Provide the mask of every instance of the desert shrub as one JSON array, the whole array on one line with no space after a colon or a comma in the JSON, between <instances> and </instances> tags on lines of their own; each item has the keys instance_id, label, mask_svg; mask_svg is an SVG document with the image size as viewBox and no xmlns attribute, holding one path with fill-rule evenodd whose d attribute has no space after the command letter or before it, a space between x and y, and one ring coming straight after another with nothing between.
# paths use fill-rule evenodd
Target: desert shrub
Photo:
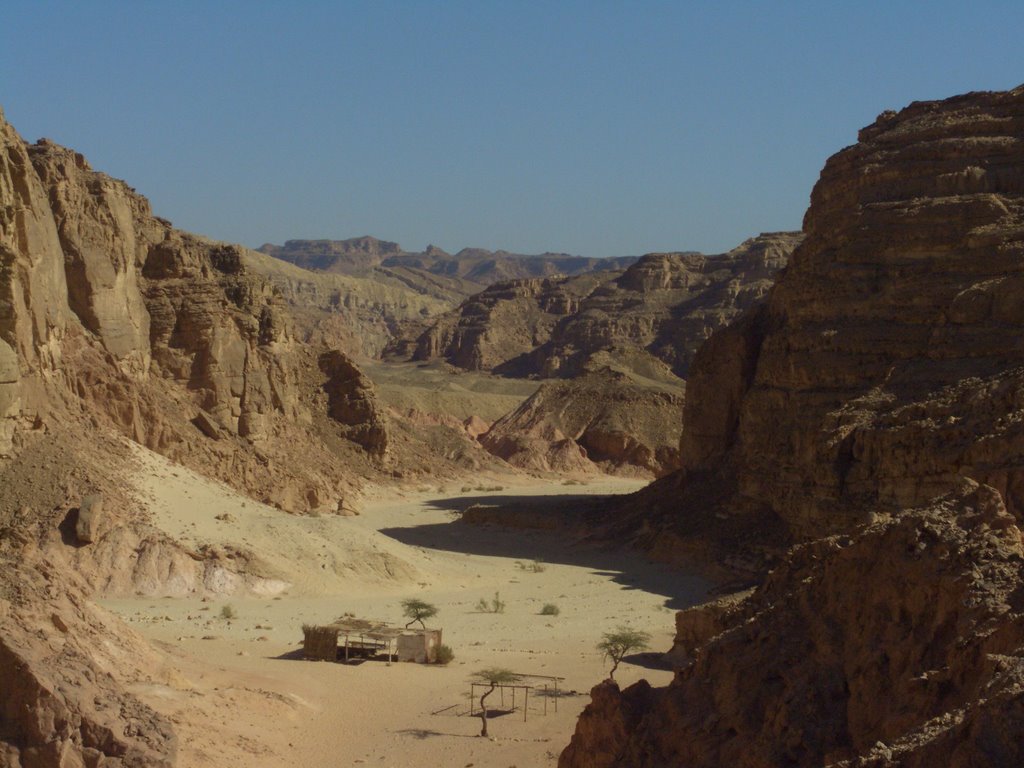
<instances>
[{"instance_id":1,"label":"desert shrub","mask_svg":"<svg viewBox=\"0 0 1024 768\"><path fill-rule=\"evenodd\" d=\"M540 612L540 615L551 616L556 616L560 614L560 610L558 606L552 603L545 603Z\"/></svg>"},{"instance_id":2,"label":"desert shrub","mask_svg":"<svg viewBox=\"0 0 1024 768\"><path fill-rule=\"evenodd\" d=\"M546 568L545 564L540 559L536 559L528 563L524 563L523 561L516 561L517 567L521 570L536 573L544 572Z\"/></svg>"},{"instance_id":3,"label":"desert shrub","mask_svg":"<svg viewBox=\"0 0 1024 768\"><path fill-rule=\"evenodd\" d=\"M224 619L229 620L237 618L237 612L233 606L229 604L225 604L222 608L220 612L220 616Z\"/></svg>"},{"instance_id":4,"label":"desert shrub","mask_svg":"<svg viewBox=\"0 0 1024 768\"><path fill-rule=\"evenodd\" d=\"M500 593L496 591L493 598L489 602L486 598L481 598L476 605L476 610L480 612L491 613L503 613L506 605L506 603L500 599Z\"/></svg>"},{"instance_id":5,"label":"desert shrub","mask_svg":"<svg viewBox=\"0 0 1024 768\"><path fill-rule=\"evenodd\" d=\"M451 647L444 644L438 646L436 652L435 663L442 665L447 665L454 659L455 655Z\"/></svg>"}]
</instances>

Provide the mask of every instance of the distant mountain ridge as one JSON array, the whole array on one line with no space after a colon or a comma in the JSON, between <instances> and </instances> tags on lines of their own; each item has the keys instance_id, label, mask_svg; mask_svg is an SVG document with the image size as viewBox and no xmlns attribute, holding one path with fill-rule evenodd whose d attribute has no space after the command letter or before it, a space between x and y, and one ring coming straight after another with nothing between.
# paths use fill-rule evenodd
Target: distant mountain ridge
<instances>
[{"instance_id":1,"label":"distant mountain ridge","mask_svg":"<svg viewBox=\"0 0 1024 768\"><path fill-rule=\"evenodd\" d=\"M400 268L461 279L484 286L503 280L562 275L570 276L601 270L626 268L638 259L634 256L599 258L549 252L531 255L479 248L463 248L453 255L432 244L420 252L406 251L397 243L367 236L341 240L314 240L292 239L281 245L267 243L259 247L258 251L308 270L362 276L377 268L396 269Z\"/></svg>"}]
</instances>

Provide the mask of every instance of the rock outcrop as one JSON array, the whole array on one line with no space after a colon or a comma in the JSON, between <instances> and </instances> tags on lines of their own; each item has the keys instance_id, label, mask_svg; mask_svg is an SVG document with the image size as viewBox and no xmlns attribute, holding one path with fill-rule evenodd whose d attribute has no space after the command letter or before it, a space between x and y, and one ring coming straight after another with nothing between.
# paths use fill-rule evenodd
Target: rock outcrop
<instances>
[{"instance_id":1,"label":"rock outcrop","mask_svg":"<svg viewBox=\"0 0 1024 768\"><path fill-rule=\"evenodd\" d=\"M729 253L716 256L687 253L648 254L622 272L599 272L580 277L498 283L465 301L458 309L440 319L418 339L414 360L441 357L458 367L517 375L572 377L581 374L596 353L613 351L620 360L629 361L640 372L661 360L679 377L686 378L695 351L714 330L727 324L763 297L802 236L795 233L769 233L750 239Z\"/></svg>"},{"instance_id":2,"label":"rock outcrop","mask_svg":"<svg viewBox=\"0 0 1024 768\"><path fill-rule=\"evenodd\" d=\"M1020 397L1024 358L1020 341L1024 253L1024 88L1004 93L976 93L884 114L826 164L804 221L805 238L765 303L702 346L689 373L681 449L684 470L640 496L648 508L645 541L713 539L717 554L736 547L735 521L759 526L795 543L751 595L682 616L674 656L680 666L673 684L655 692L628 737L610 743L595 736L606 711L609 730L617 732L623 704L605 692L596 697L560 766L840 766L1012 766L1024 759L1024 591L1021 481L1024 464Z\"/></svg>"},{"instance_id":3,"label":"rock outcrop","mask_svg":"<svg viewBox=\"0 0 1024 768\"><path fill-rule=\"evenodd\" d=\"M570 278L540 278L496 283L465 301L455 310L441 318L417 339L413 360L443 358L452 365L468 370L492 370L516 361L550 339L558 322L579 310L582 300L600 285L606 273L596 273Z\"/></svg>"},{"instance_id":4,"label":"rock outcrop","mask_svg":"<svg viewBox=\"0 0 1024 768\"><path fill-rule=\"evenodd\" d=\"M416 337L429 327L432 322L455 306L476 289L463 281L442 275L412 274L401 268L376 267L357 275L309 270L255 251L243 249L243 262L247 271L260 275L272 283L287 303L295 323L296 335L303 342L337 348L347 353L379 358L394 351L403 355L402 340Z\"/></svg>"},{"instance_id":5,"label":"rock outcrop","mask_svg":"<svg viewBox=\"0 0 1024 768\"><path fill-rule=\"evenodd\" d=\"M683 404L683 388L638 381L629 375L606 368L599 368L575 379L547 381L518 408L498 421L479 440L486 449L514 466L531 470L569 472L649 473L660 476L679 468L678 446Z\"/></svg>"},{"instance_id":6,"label":"rock outcrop","mask_svg":"<svg viewBox=\"0 0 1024 768\"><path fill-rule=\"evenodd\" d=\"M373 384L350 359L337 350L321 354L318 361L320 369L327 378L323 386L325 392L328 396L328 414L330 418L346 427L346 437L364 447L372 455L383 456L388 450L388 432L383 412L376 399Z\"/></svg>"}]
</instances>

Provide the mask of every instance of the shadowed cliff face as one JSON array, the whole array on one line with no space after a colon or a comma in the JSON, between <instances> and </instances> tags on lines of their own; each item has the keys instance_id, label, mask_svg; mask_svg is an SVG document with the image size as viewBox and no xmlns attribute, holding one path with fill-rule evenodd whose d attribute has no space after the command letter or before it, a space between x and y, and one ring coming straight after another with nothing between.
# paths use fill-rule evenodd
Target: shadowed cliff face
<instances>
[{"instance_id":1,"label":"shadowed cliff face","mask_svg":"<svg viewBox=\"0 0 1024 768\"><path fill-rule=\"evenodd\" d=\"M1024 547L1020 528L1024 463L1022 424L1024 258L1024 88L1010 92L973 94L884 114L825 165L805 220L805 237L765 304L711 338L698 352L689 375L681 447L684 471L647 491L642 500L661 509L664 536L707 536L735 519L770 526L803 543L786 552L754 593L682 612L677 622L676 681L661 691L597 691L560 766L1005 766L1024 760ZM729 550L730 540L718 535L717 551Z\"/></svg>"}]
</instances>

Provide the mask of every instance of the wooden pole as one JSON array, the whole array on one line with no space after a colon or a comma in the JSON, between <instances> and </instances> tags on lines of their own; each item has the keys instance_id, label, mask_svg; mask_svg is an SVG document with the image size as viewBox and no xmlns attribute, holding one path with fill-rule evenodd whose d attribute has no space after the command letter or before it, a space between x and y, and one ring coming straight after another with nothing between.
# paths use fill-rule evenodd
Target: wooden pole
<instances>
[{"instance_id":1,"label":"wooden pole","mask_svg":"<svg viewBox=\"0 0 1024 768\"><path fill-rule=\"evenodd\" d=\"M529 687L524 687L524 721L526 723L529 706Z\"/></svg>"}]
</instances>

